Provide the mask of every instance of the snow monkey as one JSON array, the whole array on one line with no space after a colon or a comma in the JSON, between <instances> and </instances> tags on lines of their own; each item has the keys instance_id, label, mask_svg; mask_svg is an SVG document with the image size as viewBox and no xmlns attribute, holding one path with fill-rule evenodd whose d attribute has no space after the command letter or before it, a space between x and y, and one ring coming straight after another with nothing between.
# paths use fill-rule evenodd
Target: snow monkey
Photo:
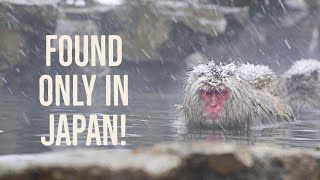
<instances>
[{"instance_id":1,"label":"snow monkey","mask_svg":"<svg viewBox=\"0 0 320 180\"><path fill-rule=\"evenodd\" d=\"M238 63L222 64L217 64L212 61L207 64L202 64L197 66L191 71L187 73L187 79L183 102L179 109L180 112L189 125L196 125L221 128L248 127L254 125L270 124L285 121L293 121L292 110L285 100L280 86L280 82L273 71L270 70L268 66Z\"/></svg>"},{"instance_id":2,"label":"snow monkey","mask_svg":"<svg viewBox=\"0 0 320 180\"><path fill-rule=\"evenodd\" d=\"M299 61L296 61L288 71L284 74L283 78L287 91L286 97L293 110L297 112L314 110L320 108L320 61L315 60L311 59L307 60L303 59Z\"/></svg>"}]
</instances>

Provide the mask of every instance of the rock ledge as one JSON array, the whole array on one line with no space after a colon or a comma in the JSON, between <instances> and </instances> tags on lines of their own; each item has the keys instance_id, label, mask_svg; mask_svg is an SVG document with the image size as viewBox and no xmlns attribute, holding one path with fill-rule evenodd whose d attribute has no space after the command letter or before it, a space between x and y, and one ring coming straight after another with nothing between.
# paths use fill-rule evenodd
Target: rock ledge
<instances>
[{"instance_id":1,"label":"rock ledge","mask_svg":"<svg viewBox=\"0 0 320 180\"><path fill-rule=\"evenodd\" d=\"M45 179L153 179L257 179L302 179L308 177L308 179L320 179L320 152L318 151L291 149L283 149L279 147L267 145L249 146L229 144L195 143L181 143L179 144L161 144L148 148L131 151L73 151L48 153L36 155L13 155L0 157L0 180L5 179L13 180L20 179L28 180Z\"/></svg>"}]
</instances>

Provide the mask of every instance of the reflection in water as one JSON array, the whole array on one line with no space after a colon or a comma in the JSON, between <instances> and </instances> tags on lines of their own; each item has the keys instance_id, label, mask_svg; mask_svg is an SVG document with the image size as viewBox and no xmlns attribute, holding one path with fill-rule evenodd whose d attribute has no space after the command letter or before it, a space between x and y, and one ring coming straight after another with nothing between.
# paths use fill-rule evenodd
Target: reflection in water
<instances>
[{"instance_id":1,"label":"reflection in water","mask_svg":"<svg viewBox=\"0 0 320 180\"><path fill-rule=\"evenodd\" d=\"M301 116L296 122L289 124L283 124L271 126L257 127L251 129L235 130L188 129L183 125L178 125L174 123L177 118L175 110L175 105L180 103L183 88L178 78L164 79L156 81L149 75L141 74L137 76L137 72L132 72L128 71L129 77L129 106L116 108L103 106L103 101L105 97L103 95L103 87L102 83L96 85L94 93L93 107L43 107L38 103L37 94L28 96L16 94L11 94L10 91L3 89L0 92L0 154L27 153L35 153L54 150L54 151L66 149L77 148L130 149L143 146L147 146L163 142L192 141L197 141L202 140L212 142L234 142L247 144L264 143L275 143L287 147L294 147L313 148L320 143L320 113L309 113ZM126 142L126 146L107 146L95 147L97 146L86 147L86 132L79 136L78 141L79 146L54 146L46 147L41 144L40 136L49 134L49 114L76 114L74 113L88 115L96 112L101 120L101 114L127 114ZM136 77L148 77L148 81L143 78L140 83ZM160 77L157 73L155 76Z\"/></svg>"}]
</instances>

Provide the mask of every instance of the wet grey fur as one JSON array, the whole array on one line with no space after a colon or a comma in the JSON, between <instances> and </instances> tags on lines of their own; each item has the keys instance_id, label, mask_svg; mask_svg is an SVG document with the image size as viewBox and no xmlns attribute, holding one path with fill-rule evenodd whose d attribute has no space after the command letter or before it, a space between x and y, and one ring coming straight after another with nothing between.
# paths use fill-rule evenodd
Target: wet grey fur
<instances>
[{"instance_id":1,"label":"wet grey fur","mask_svg":"<svg viewBox=\"0 0 320 180\"><path fill-rule=\"evenodd\" d=\"M297 112L306 112L315 110L320 108L320 68L320 61L314 60L313 59L305 60L304 59L294 63L290 69L285 73L283 77L284 83L287 89L287 93L286 97L289 103L293 109Z\"/></svg>"},{"instance_id":2,"label":"wet grey fur","mask_svg":"<svg viewBox=\"0 0 320 180\"><path fill-rule=\"evenodd\" d=\"M208 62L210 63L197 66L190 72L186 75L188 76L186 84L183 103L179 110L183 119L190 125L199 125L203 126L227 128L232 127L247 127L253 125L258 125L275 123L285 121L293 121L292 111L283 98L282 92L280 89L279 81L275 74L266 66L247 64L237 64L233 63L229 64L216 64L213 62ZM221 118L217 120L210 120L204 111L205 106L203 100L201 100L200 93L201 90L220 90L223 86L228 88L230 92L229 97L224 107L225 111L220 116Z\"/></svg>"}]
</instances>

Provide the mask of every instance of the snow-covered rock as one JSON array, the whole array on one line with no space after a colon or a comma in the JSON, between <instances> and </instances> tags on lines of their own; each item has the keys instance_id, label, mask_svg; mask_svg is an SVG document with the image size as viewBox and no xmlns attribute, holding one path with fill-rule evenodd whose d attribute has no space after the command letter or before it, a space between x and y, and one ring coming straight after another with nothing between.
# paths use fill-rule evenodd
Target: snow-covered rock
<instances>
[{"instance_id":1,"label":"snow-covered rock","mask_svg":"<svg viewBox=\"0 0 320 180\"><path fill-rule=\"evenodd\" d=\"M248 17L248 8L224 7L215 5L208 3L203 3L192 1L171 0L159 1L142 1L136 0L134 1L129 1L106 12L100 17L100 21L103 34L120 34L123 40L124 44L123 52L125 57L130 60L142 61L157 60L169 61L184 58L198 50L206 43L206 39L215 37L225 32L228 22L226 16L230 17L239 22Z\"/></svg>"},{"instance_id":2,"label":"snow-covered rock","mask_svg":"<svg viewBox=\"0 0 320 180\"><path fill-rule=\"evenodd\" d=\"M0 2L0 25L1 23L0 32L0 77L7 78L9 71L15 71L15 67L33 63L30 61L36 61L34 57L45 59L44 55L45 43L45 36L48 34L53 34L55 29L58 13L57 9L52 1L45 2L41 0L19 0L15 1L11 0L5 0ZM34 64L41 64L38 62ZM20 71L16 71L18 74Z\"/></svg>"},{"instance_id":3,"label":"snow-covered rock","mask_svg":"<svg viewBox=\"0 0 320 180\"><path fill-rule=\"evenodd\" d=\"M303 179L307 177L310 179L319 179L320 159L320 152L313 150L292 149L284 148L268 144L264 145L250 146L230 144L224 144L204 142L198 143L185 143L159 144L152 147L133 151L97 151L91 150L45 153L47 154L25 155L13 155L0 157L0 180L18 180L22 179L29 180L38 180L42 179L53 180L62 179L66 180L109 179L121 179L128 180L143 179L147 180L162 179L173 179L177 180L182 179L211 179L246 179L250 180L263 179Z\"/></svg>"}]
</instances>

